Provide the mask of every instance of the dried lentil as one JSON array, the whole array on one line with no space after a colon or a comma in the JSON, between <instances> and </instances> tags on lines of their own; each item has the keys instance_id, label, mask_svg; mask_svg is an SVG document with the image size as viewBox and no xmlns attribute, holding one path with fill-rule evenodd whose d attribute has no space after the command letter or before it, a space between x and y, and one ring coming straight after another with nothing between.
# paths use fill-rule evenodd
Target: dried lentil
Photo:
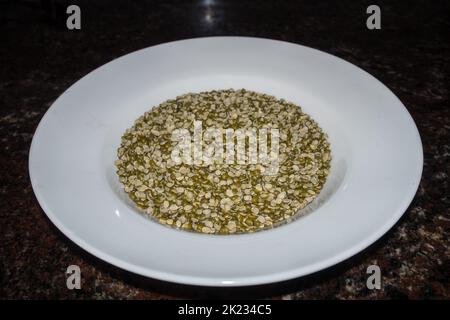
<instances>
[{"instance_id":1,"label":"dried lentil","mask_svg":"<svg viewBox=\"0 0 450 320\"><path fill-rule=\"evenodd\" d=\"M143 212L158 221L171 227L205 233L226 234L252 232L272 227L290 219L298 210L303 208L315 198L323 187L330 168L331 152L327 138L318 125L295 104L267 95L241 89L204 92L198 94L189 93L167 101L152 109L136 120L132 128L126 130L118 150L117 173L125 191ZM193 120L204 121L209 127L238 129L255 128L276 128L280 129L279 172L275 175L263 175L265 167L259 164L212 164L204 166L182 164L176 166L171 159L172 142L171 133L174 128L184 128L193 133Z\"/></svg>"}]
</instances>

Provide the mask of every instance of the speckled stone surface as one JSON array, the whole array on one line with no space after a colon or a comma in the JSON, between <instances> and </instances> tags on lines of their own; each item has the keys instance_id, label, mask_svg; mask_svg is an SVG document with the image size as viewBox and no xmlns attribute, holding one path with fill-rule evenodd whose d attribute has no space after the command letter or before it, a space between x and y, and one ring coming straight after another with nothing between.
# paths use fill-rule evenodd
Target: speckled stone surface
<instances>
[{"instance_id":1,"label":"speckled stone surface","mask_svg":"<svg viewBox=\"0 0 450 320\"><path fill-rule=\"evenodd\" d=\"M83 30L74 32L65 29L65 1L41 1L0 1L0 168L0 298L56 299L147 299L227 297L294 299L321 299L450 298L449 189L450 147L449 69L450 65L450 14L448 1L375 1L382 9L382 30L370 31L365 27L367 1L335 1L329 2L307 1L160 1L70 1L81 5ZM42 116L59 95L82 76L114 58L141 48L173 40L212 35L235 35L264 37L289 41L316 48L340 57L366 70L387 85L405 104L415 121L422 137L425 161L422 180L416 196L402 219L381 239L358 255L338 265L310 276L281 283L254 287L226 289L183 286L140 277L107 264L80 249L56 229L39 206L32 191L28 175L28 152L33 134ZM82 273L82 289L70 291L66 287L65 269L72 264L80 265ZM382 271L382 289L373 291L366 288L366 267L377 263Z\"/></svg>"}]
</instances>

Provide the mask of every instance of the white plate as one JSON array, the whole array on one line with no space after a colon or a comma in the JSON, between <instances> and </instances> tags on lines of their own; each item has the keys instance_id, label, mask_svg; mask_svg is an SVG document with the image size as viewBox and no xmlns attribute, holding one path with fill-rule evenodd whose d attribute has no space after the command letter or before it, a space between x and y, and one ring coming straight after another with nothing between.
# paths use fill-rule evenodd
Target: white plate
<instances>
[{"instance_id":1,"label":"white plate","mask_svg":"<svg viewBox=\"0 0 450 320\"><path fill-rule=\"evenodd\" d=\"M411 202L419 184L423 161L421 141L415 124L403 105L390 90L366 72L345 61L323 52L295 44L265 39L233 37L215 37L178 41L143 49L115 60L95 70L73 85L55 101L38 126L31 146L29 164L32 186L40 204L52 222L75 243L96 256L121 268L146 276L178 283L221 286L254 285L299 277L333 265L361 251L380 237L396 223ZM151 107L183 93L227 88L242 88L275 95L302 106L329 135L333 156L331 173L323 190L310 208L311 213L293 222L271 230L246 235L216 236L198 234L171 229L146 219L135 210L121 190L113 164L122 133L141 115Z\"/></svg>"}]
</instances>

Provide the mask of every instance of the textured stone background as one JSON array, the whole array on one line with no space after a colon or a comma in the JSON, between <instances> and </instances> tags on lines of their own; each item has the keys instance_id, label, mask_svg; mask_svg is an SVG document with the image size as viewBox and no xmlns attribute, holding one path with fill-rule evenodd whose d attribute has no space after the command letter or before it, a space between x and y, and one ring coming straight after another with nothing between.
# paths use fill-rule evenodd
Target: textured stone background
<instances>
[{"instance_id":1,"label":"textured stone background","mask_svg":"<svg viewBox=\"0 0 450 320\"><path fill-rule=\"evenodd\" d=\"M449 198L450 122L449 106L450 14L449 1L375 1L382 8L382 30L370 31L365 28L366 7L374 1L223 1L69 1L80 4L82 12L82 31L71 32L65 29L65 1L0 1L0 168L0 298L144 298L259 297L292 299L351 298L450 298ZM345 59L367 71L387 85L405 104L417 124L423 141L425 162L422 181L416 196L402 219L381 239L360 254L338 265L307 277L276 284L246 288L226 289L183 286L143 278L106 264L77 247L55 228L38 205L31 188L28 176L28 152L33 134L42 116L57 97L79 78L112 59L141 48L173 40L212 35L236 35L264 37L289 41L320 49ZM83 274L82 291L68 291L65 285L65 270L70 263L80 265ZM367 266L376 262L382 269L382 290L370 291L365 286Z\"/></svg>"}]
</instances>

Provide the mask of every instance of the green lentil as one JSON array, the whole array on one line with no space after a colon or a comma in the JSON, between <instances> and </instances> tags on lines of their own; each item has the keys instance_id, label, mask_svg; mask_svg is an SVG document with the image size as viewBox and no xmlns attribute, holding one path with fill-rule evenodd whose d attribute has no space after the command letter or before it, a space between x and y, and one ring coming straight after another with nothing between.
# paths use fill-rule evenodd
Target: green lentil
<instances>
[{"instance_id":1,"label":"green lentil","mask_svg":"<svg viewBox=\"0 0 450 320\"><path fill-rule=\"evenodd\" d=\"M145 113L122 136L121 145L118 150L117 173L125 191L140 210L158 222L174 228L210 234L228 234L252 232L273 227L290 220L297 211L305 207L318 195L324 184L330 168L331 152L327 137L316 123L295 104L268 95L245 90L231 90L225 90L186 94L165 102ZM176 166L171 159L171 152L174 146L171 138L172 130L182 128L187 129L193 134L193 120L204 121L209 127L238 129L278 127L280 133L279 152L279 172L274 175L262 175L265 168L262 164L211 164L207 166L181 164Z\"/></svg>"}]
</instances>

